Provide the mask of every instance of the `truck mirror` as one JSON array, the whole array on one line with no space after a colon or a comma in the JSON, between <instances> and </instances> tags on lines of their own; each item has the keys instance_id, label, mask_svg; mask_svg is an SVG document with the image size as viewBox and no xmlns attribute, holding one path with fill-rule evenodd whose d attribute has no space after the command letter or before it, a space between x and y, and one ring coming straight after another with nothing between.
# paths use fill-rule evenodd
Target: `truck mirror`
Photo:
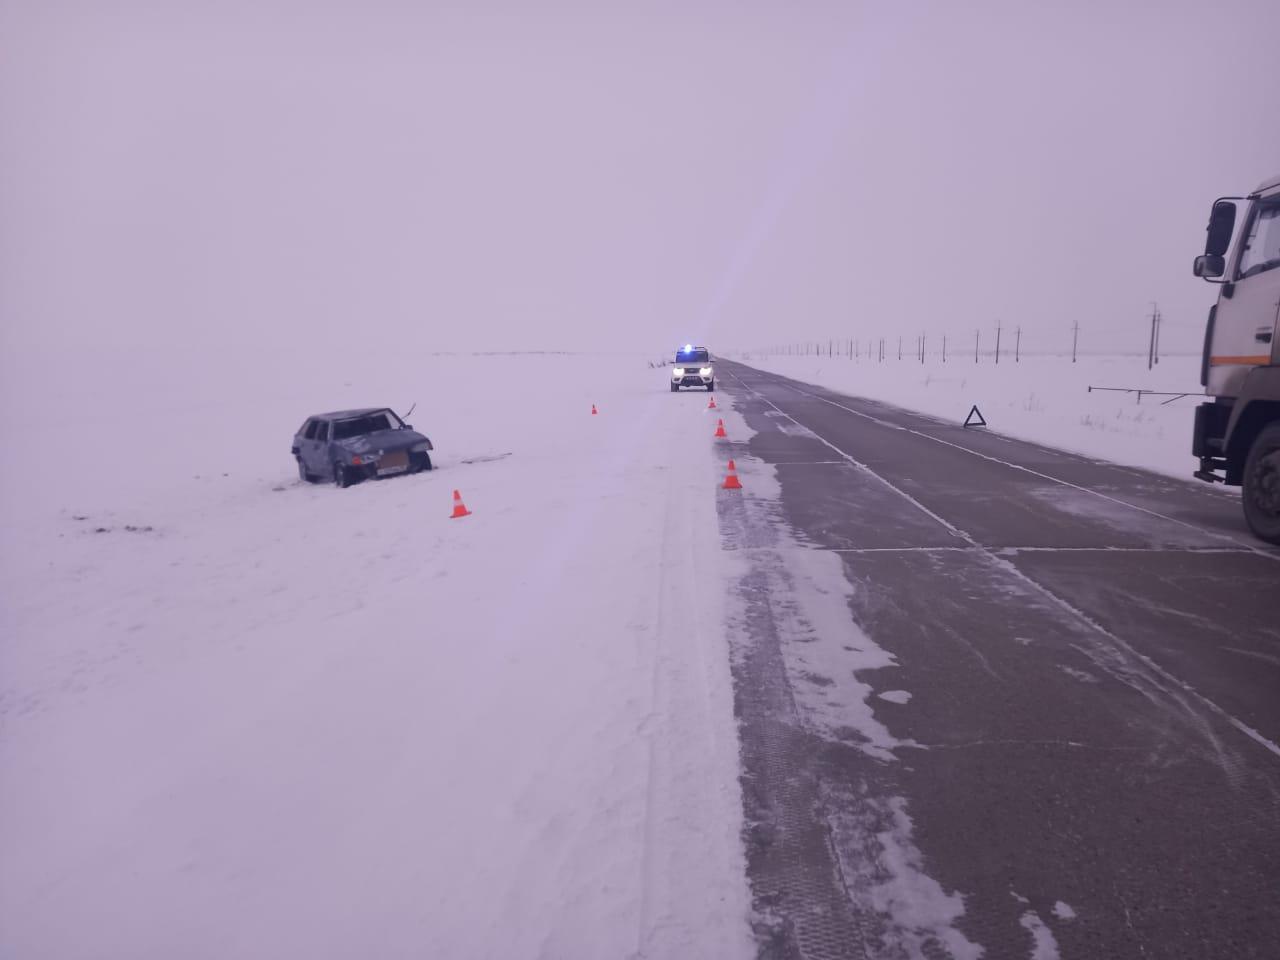
<instances>
[{"instance_id":1,"label":"truck mirror","mask_svg":"<svg viewBox=\"0 0 1280 960\"><path fill-rule=\"evenodd\" d=\"M1235 225L1236 207L1231 201L1218 200L1213 206L1207 230L1207 236L1204 253L1208 257L1223 258L1227 252ZM1214 276L1219 276L1223 271L1219 270Z\"/></svg>"},{"instance_id":2,"label":"truck mirror","mask_svg":"<svg viewBox=\"0 0 1280 960\"><path fill-rule=\"evenodd\" d=\"M1223 256L1202 255L1195 259L1193 267L1194 275L1201 278L1213 278L1222 276L1225 271L1225 260Z\"/></svg>"}]
</instances>

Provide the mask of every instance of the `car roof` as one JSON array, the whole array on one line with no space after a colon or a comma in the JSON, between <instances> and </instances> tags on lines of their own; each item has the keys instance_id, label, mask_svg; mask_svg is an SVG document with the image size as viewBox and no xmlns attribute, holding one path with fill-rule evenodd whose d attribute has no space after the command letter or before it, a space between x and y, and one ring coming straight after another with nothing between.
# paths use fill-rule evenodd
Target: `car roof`
<instances>
[{"instance_id":1,"label":"car roof","mask_svg":"<svg viewBox=\"0 0 1280 960\"><path fill-rule=\"evenodd\" d=\"M381 412L391 408L384 406L382 407L363 408L332 412L313 415L313 419L338 420L355 418Z\"/></svg>"}]
</instances>

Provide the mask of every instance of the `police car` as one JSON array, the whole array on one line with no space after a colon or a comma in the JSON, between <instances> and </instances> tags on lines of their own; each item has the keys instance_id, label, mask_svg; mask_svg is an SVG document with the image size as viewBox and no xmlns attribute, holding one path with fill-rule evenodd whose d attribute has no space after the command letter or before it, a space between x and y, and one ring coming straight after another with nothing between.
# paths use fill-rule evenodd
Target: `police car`
<instances>
[{"instance_id":1,"label":"police car","mask_svg":"<svg viewBox=\"0 0 1280 960\"><path fill-rule=\"evenodd\" d=\"M715 390L715 377L709 350L703 346L686 345L677 351L671 374L670 390L675 393L682 387L701 387L710 392Z\"/></svg>"}]
</instances>

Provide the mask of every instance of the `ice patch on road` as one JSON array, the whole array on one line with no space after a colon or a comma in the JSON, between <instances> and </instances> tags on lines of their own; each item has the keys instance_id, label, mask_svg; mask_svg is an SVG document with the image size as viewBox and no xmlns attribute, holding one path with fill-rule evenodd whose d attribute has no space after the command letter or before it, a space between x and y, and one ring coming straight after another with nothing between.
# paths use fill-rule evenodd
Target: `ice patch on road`
<instances>
[{"instance_id":1,"label":"ice patch on road","mask_svg":"<svg viewBox=\"0 0 1280 960\"><path fill-rule=\"evenodd\" d=\"M1065 665L1059 665L1060 670L1069 676L1081 682L1088 683L1095 683L1099 682L1097 677L1085 671Z\"/></svg>"},{"instance_id":2,"label":"ice patch on road","mask_svg":"<svg viewBox=\"0 0 1280 960\"><path fill-rule=\"evenodd\" d=\"M1033 941L1029 960L1061 960L1058 945L1052 932L1035 911L1028 910L1020 916L1019 924L1030 933Z\"/></svg>"},{"instance_id":3,"label":"ice patch on road","mask_svg":"<svg viewBox=\"0 0 1280 960\"><path fill-rule=\"evenodd\" d=\"M801 724L808 730L871 758L863 769L896 762L896 749L919 745L894 736L874 712L875 691L863 672L896 667L895 658L871 639L855 621L851 602L855 593L839 554L802 545L780 510L781 485L775 468L743 455L738 461L745 485L738 527L731 529L725 545L737 555L740 574L729 623L748 637L736 646L749 647L748 598L768 597L767 611L778 639L789 687ZM863 917L868 933L894 957L948 956L954 960L976 960L985 952L956 927L966 908L963 894L948 891L926 873L924 855L912 839L913 826L905 797L877 795L865 781L859 786L824 780L815 812L830 830L841 884L856 913ZM887 690L878 698L901 706L912 698L907 690ZM745 423L735 425L734 436L751 435Z\"/></svg>"},{"instance_id":4,"label":"ice patch on road","mask_svg":"<svg viewBox=\"0 0 1280 960\"><path fill-rule=\"evenodd\" d=\"M881 862L889 870L889 879L873 889L873 899L878 909L892 917L902 943L910 948L910 956L927 956L925 948L930 940L941 942L954 960L976 960L984 954L983 948L971 941L955 928L955 923L965 914L964 899L960 894L947 894L938 882L924 872L922 854L912 841L912 822L906 811L906 800L900 796L889 800L892 828L878 835L883 850Z\"/></svg>"},{"instance_id":5,"label":"ice patch on road","mask_svg":"<svg viewBox=\"0 0 1280 960\"><path fill-rule=\"evenodd\" d=\"M894 761L893 749L907 744L891 735L871 708L872 685L858 678L858 672L896 667L895 657L869 639L853 620L850 607L853 588L844 576L842 559L833 553L798 546L785 551L784 566L776 571L782 590L774 595L788 597L781 606L787 614L778 621L784 656L793 691L808 723L845 742L855 735L861 750L881 760Z\"/></svg>"},{"instance_id":6,"label":"ice patch on road","mask_svg":"<svg viewBox=\"0 0 1280 960\"><path fill-rule=\"evenodd\" d=\"M798 424L779 421L776 425L779 431L788 436L804 438L812 438L816 435L808 428Z\"/></svg>"},{"instance_id":7,"label":"ice patch on road","mask_svg":"<svg viewBox=\"0 0 1280 960\"><path fill-rule=\"evenodd\" d=\"M1071 906L1060 900L1055 903L1053 910L1054 915L1063 920L1071 920L1075 919L1077 915L1075 911Z\"/></svg>"},{"instance_id":8,"label":"ice patch on road","mask_svg":"<svg viewBox=\"0 0 1280 960\"><path fill-rule=\"evenodd\" d=\"M968 939L956 926L965 913L964 895L948 892L926 873L923 854L913 841L913 826L904 797L877 798L862 794L829 793L830 820L843 882L855 906L874 926L873 936L889 948L876 956L921 958L946 956L951 960L976 960L984 955L984 948Z\"/></svg>"}]
</instances>

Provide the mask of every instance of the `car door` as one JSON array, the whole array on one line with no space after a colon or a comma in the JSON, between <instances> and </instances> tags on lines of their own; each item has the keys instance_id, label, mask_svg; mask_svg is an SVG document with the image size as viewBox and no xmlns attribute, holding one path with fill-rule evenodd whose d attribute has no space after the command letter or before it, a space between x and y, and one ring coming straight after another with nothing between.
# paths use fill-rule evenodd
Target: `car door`
<instances>
[{"instance_id":1,"label":"car door","mask_svg":"<svg viewBox=\"0 0 1280 960\"><path fill-rule=\"evenodd\" d=\"M317 420L315 426L315 434L309 445L311 459L308 462L308 468L313 474L323 477L331 477L333 464L330 454L329 442L331 430L331 424L324 420Z\"/></svg>"}]
</instances>

